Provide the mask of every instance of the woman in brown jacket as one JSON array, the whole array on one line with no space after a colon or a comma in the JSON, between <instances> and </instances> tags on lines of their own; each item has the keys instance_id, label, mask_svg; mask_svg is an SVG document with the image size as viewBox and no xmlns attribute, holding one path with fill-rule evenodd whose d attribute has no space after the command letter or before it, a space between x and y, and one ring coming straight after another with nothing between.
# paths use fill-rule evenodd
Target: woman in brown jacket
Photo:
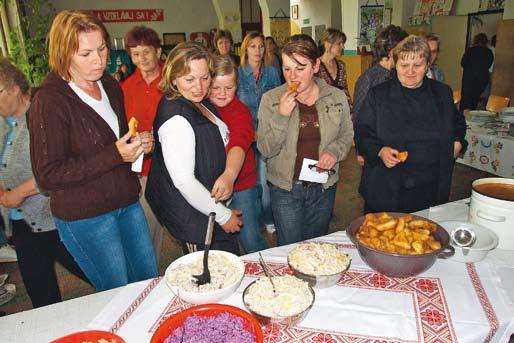
<instances>
[{"instance_id":1,"label":"woman in brown jacket","mask_svg":"<svg viewBox=\"0 0 514 343\"><path fill-rule=\"evenodd\" d=\"M128 283L157 276L156 261L145 217L138 200L140 187L137 177L131 170L130 164L142 153L151 151L153 144L152 139L143 140L138 134L131 139L125 115L122 91L117 82L110 76L104 75L107 59L109 38L106 29L96 17L82 11L62 11L55 17L49 35L49 62L52 72L48 75L34 99L30 111L29 121L31 158L36 180L41 188L49 192L51 199L51 208L61 239L86 275L98 291L121 286Z\"/></svg>"}]
</instances>

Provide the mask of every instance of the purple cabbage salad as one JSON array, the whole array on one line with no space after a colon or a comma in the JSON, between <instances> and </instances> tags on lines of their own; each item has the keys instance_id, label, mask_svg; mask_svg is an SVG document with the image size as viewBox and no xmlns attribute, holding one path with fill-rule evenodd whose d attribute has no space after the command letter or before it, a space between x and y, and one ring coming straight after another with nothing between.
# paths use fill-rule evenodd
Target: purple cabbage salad
<instances>
[{"instance_id":1,"label":"purple cabbage salad","mask_svg":"<svg viewBox=\"0 0 514 343\"><path fill-rule=\"evenodd\" d=\"M230 343L256 343L255 335L245 329L243 319L237 316L227 313L223 313L213 316L200 316L194 315L187 318L183 325L176 329L163 343L219 343L223 342Z\"/></svg>"}]
</instances>

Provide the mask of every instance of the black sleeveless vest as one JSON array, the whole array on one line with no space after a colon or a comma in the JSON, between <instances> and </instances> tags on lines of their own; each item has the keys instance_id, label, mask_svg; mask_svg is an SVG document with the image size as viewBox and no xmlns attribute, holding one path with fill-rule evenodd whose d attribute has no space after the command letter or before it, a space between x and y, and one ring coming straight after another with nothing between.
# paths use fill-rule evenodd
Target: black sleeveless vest
<instances>
[{"instance_id":1,"label":"black sleeveless vest","mask_svg":"<svg viewBox=\"0 0 514 343\"><path fill-rule=\"evenodd\" d=\"M216 180L224 172L226 161L226 154L224 145L217 126L208 120L193 103L183 97L179 97L172 100L167 99L166 95L161 98L154 123L155 148L152 156L152 160L145 196L149 204L160 223L177 239L192 243L204 243L207 225L208 217L191 206L175 186L166 168L160 143L158 137L158 130L166 121L176 115L184 117L192 126L195 136L195 168L194 172L196 179L210 191ZM216 223L214 229L213 242L227 240L229 235ZM212 113L216 114L215 107L206 100L202 102ZM175 161L172 163L181 163L181 161ZM175 149L181 149L178 145Z\"/></svg>"}]
</instances>

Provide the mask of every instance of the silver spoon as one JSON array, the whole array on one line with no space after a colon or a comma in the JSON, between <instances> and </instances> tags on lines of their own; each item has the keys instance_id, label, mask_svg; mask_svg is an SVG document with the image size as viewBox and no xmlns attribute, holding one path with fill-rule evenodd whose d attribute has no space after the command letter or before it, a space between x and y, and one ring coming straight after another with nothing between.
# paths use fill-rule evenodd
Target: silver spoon
<instances>
[{"instance_id":1,"label":"silver spoon","mask_svg":"<svg viewBox=\"0 0 514 343\"><path fill-rule=\"evenodd\" d=\"M452 240L457 246L462 248L464 257L469 253L469 248L475 243L476 239L476 235L474 231L466 228L461 227L457 227L451 232L450 236Z\"/></svg>"},{"instance_id":2,"label":"silver spoon","mask_svg":"<svg viewBox=\"0 0 514 343\"><path fill-rule=\"evenodd\" d=\"M272 279L271 274L268 270L268 269L263 259L261 252L259 252L259 260L263 269L263 270L265 274L268 278L272 285L273 291L275 293L276 293L276 289L274 283Z\"/></svg>"}]
</instances>

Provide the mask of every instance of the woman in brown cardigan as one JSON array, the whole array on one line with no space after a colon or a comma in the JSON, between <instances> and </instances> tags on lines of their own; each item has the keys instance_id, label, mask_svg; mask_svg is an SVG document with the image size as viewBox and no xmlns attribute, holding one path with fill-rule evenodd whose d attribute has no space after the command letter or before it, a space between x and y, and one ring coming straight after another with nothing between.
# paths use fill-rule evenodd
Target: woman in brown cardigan
<instances>
[{"instance_id":1,"label":"woman in brown cardigan","mask_svg":"<svg viewBox=\"0 0 514 343\"><path fill-rule=\"evenodd\" d=\"M51 208L61 239L86 275L98 291L121 286L130 282L151 278L157 275L156 261L145 217L138 200L140 187L137 177L131 170L130 163L135 161L140 154L150 152L153 145L151 137L144 140L139 134L131 139L125 117L122 90L112 77L104 74L107 62L109 38L106 29L96 17L82 11L62 11L55 17L49 35L49 62L52 72L48 75L34 98L30 111L29 121L31 157L35 178L41 188L49 192L51 199Z\"/></svg>"}]
</instances>

